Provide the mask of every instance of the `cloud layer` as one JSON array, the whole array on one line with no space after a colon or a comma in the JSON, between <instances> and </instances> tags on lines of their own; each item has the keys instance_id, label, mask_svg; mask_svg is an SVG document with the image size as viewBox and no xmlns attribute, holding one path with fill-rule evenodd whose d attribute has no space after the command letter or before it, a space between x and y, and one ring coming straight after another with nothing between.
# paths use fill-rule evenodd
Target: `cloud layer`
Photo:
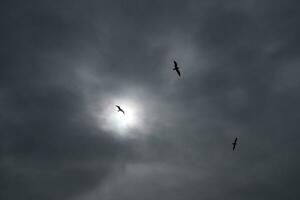
<instances>
[{"instance_id":1,"label":"cloud layer","mask_svg":"<svg viewBox=\"0 0 300 200\"><path fill-rule=\"evenodd\" d=\"M168 199L176 200L189 199L299 199L300 195L297 187L299 183L299 129L300 93L299 68L299 13L300 3L296 1L222 1L218 0L190 1L92 1L62 1L0 2L1 23L0 114L0 199L19 199L71 200ZM117 137L113 130L103 129L95 114L103 115L101 105L110 106L110 100L119 98L138 103L143 110L141 117L145 130L135 129L131 130L136 137ZM171 69L174 58L179 63L183 75L179 80ZM231 152L231 144L235 137L239 138L236 152Z\"/></svg>"}]
</instances>

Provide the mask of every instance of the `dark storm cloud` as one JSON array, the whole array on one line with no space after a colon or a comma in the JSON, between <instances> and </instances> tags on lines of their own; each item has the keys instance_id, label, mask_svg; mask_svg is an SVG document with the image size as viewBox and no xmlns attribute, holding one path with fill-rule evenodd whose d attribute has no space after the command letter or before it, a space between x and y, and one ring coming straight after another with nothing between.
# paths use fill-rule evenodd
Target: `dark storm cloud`
<instances>
[{"instance_id":1,"label":"dark storm cloud","mask_svg":"<svg viewBox=\"0 0 300 200\"><path fill-rule=\"evenodd\" d=\"M297 155L299 148L299 92L300 83L298 79L299 29L297 25L300 16L298 12L300 4L296 1L214 1L63 1L1 2L1 18L0 119L0 156L0 196L4 199L170 199L298 199L299 159ZM119 139L100 128L90 112L98 102L105 101L107 96L130 95L142 100L141 105L145 105L148 136L134 139ZM179 80L171 70L173 58L177 60L182 68L183 75ZM231 143L236 136L240 138L236 151L231 153Z\"/></svg>"}]
</instances>

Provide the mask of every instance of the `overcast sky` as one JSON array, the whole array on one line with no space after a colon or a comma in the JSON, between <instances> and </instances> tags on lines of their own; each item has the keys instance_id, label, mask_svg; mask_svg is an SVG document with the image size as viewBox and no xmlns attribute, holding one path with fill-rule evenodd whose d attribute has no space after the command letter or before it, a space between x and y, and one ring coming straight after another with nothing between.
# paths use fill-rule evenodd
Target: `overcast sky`
<instances>
[{"instance_id":1,"label":"overcast sky","mask_svg":"<svg viewBox=\"0 0 300 200\"><path fill-rule=\"evenodd\" d=\"M226 0L168 0L127 0L104 1L98 0L4 1L0 2L0 63L0 199L7 200L214 200L267 200L300 200L300 155L300 114L300 56L300 2L296 0ZM133 109L135 121L130 127L119 126L115 104ZM173 70L173 60L177 61L183 74L180 79ZM235 137L239 137L236 151L232 151L232 143Z\"/></svg>"}]
</instances>

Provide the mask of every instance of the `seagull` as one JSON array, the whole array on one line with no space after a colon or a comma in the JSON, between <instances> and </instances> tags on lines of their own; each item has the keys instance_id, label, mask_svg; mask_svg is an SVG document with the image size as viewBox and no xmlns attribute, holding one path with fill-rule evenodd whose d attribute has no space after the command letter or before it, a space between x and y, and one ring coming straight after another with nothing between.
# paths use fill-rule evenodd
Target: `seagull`
<instances>
[{"instance_id":1,"label":"seagull","mask_svg":"<svg viewBox=\"0 0 300 200\"><path fill-rule=\"evenodd\" d=\"M118 105L114 105L118 108L118 112L122 112L125 116L125 111Z\"/></svg>"},{"instance_id":2,"label":"seagull","mask_svg":"<svg viewBox=\"0 0 300 200\"><path fill-rule=\"evenodd\" d=\"M234 151L237 144L237 136L232 144L233 146L233 151Z\"/></svg>"},{"instance_id":3,"label":"seagull","mask_svg":"<svg viewBox=\"0 0 300 200\"><path fill-rule=\"evenodd\" d=\"M172 61L174 62L174 66L173 71L174 69L177 73L179 77L181 75L178 65L176 61Z\"/></svg>"}]
</instances>

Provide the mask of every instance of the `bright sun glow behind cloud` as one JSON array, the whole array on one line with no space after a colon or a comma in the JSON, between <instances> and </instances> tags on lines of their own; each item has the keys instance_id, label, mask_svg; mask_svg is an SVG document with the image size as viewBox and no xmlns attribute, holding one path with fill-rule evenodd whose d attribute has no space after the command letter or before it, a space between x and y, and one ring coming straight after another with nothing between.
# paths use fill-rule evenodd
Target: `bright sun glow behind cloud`
<instances>
[{"instance_id":1,"label":"bright sun glow behind cloud","mask_svg":"<svg viewBox=\"0 0 300 200\"><path fill-rule=\"evenodd\" d=\"M144 131L143 115L143 111L141 106L135 102L127 99L109 99L105 104L101 105L101 109L97 110L95 114L98 120L100 127L105 130L116 134L119 136L129 137L133 137L138 136L135 134L143 133ZM125 114L118 112L117 104L125 111Z\"/></svg>"},{"instance_id":2,"label":"bright sun glow behind cloud","mask_svg":"<svg viewBox=\"0 0 300 200\"><path fill-rule=\"evenodd\" d=\"M124 129L133 128L138 125L137 111L136 110L133 105L129 106L125 104L122 104L121 107L125 112L125 114L121 113L123 112L118 112L116 106L114 111L109 114L109 121L120 128L120 129Z\"/></svg>"}]
</instances>

